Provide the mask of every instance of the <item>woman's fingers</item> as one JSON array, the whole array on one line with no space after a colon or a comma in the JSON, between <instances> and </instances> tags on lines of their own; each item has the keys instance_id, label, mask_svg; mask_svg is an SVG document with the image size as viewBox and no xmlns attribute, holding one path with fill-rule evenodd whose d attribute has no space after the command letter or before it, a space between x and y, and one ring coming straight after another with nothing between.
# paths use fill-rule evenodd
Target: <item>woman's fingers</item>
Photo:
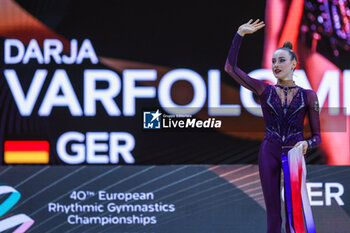
<instances>
[{"instance_id":1,"label":"woman's fingers","mask_svg":"<svg viewBox=\"0 0 350 233\"><path fill-rule=\"evenodd\" d=\"M256 27L257 29L257 30L262 28L266 25L264 24L262 25L260 25Z\"/></svg>"},{"instance_id":2,"label":"woman's fingers","mask_svg":"<svg viewBox=\"0 0 350 233\"><path fill-rule=\"evenodd\" d=\"M251 24L256 27L259 26L264 25L264 21L262 21L256 24Z\"/></svg>"},{"instance_id":3,"label":"woman's fingers","mask_svg":"<svg viewBox=\"0 0 350 233\"><path fill-rule=\"evenodd\" d=\"M256 31L264 27L266 25L264 24L257 26L254 27L254 31Z\"/></svg>"},{"instance_id":4,"label":"woman's fingers","mask_svg":"<svg viewBox=\"0 0 350 233\"><path fill-rule=\"evenodd\" d=\"M257 25L262 23L264 22L259 20L261 19L257 19L252 25ZM260 21L260 22L259 23L259 21Z\"/></svg>"},{"instance_id":5,"label":"woman's fingers","mask_svg":"<svg viewBox=\"0 0 350 233\"><path fill-rule=\"evenodd\" d=\"M260 19L258 19L252 24L251 25L254 29L255 31L260 29L265 26L264 21L260 21Z\"/></svg>"},{"instance_id":6,"label":"woman's fingers","mask_svg":"<svg viewBox=\"0 0 350 233\"><path fill-rule=\"evenodd\" d=\"M263 23L262 24L254 25L254 27L256 27L260 28L266 25Z\"/></svg>"},{"instance_id":7,"label":"woman's fingers","mask_svg":"<svg viewBox=\"0 0 350 233\"><path fill-rule=\"evenodd\" d=\"M265 26L264 22L259 19L255 20L253 24L253 19L250 19L248 22L242 25L241 25L239 29L246 34L250 34L255 32Z\"/></svg>"},{"instance_id":8,"label":"woman's fingers","mask_svg":"<svg viewBox=\"0 0 350 233\"><path fill-rule=\"evenodd\" d=\"M253 23L253 19L251 19L245 24L248 25L258 25L264 23L263 21L259 22L260 20L261 19L257 19L253 24L252 21Z\"/></svg>"}]
</instances>

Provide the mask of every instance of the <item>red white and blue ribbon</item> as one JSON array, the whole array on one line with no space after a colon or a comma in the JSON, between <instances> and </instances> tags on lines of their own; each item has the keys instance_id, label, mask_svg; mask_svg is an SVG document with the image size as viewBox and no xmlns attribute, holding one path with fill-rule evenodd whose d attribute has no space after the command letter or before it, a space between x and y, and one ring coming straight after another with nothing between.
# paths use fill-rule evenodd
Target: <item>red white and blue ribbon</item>
<instances>
[{"instance_id":1,"label":"red white and blue ribbon","mask_svg":"<svg viewBox=\"0 0 350 233\"><path fill-rule=\"evenodd\" d=\"M282 155L282 165L284 176L285 187L286 195L285 199L286 203L289 223L289 226L291 233L316 233L313 218L310 204L306 186L306 166L304 156L302 152L302 145L300 145L292 149L288 152L288 157L284 152ZM306 232L304 226L304 218L305 220Z\"/></svg>"}]
</instances>

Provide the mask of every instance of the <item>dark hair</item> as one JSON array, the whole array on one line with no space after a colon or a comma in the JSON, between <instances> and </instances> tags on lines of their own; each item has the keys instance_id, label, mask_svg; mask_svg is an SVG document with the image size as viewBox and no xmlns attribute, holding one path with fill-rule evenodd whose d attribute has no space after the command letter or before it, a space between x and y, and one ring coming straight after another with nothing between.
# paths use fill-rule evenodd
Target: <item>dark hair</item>
<instances>
[{"instance_id":1,"label":"dark hair","mask_svg":"<svg viewBox=\"0 0 350 233\"><path fill-rule=\"evenodd\" d=\"M277 49L280 49L287 50L291 56L291 60L296 60L297 62L297 57L294 51L292 50L293 46L291 42L287 41L283 44L283 46Z\"/></svg>"}]
</instances>

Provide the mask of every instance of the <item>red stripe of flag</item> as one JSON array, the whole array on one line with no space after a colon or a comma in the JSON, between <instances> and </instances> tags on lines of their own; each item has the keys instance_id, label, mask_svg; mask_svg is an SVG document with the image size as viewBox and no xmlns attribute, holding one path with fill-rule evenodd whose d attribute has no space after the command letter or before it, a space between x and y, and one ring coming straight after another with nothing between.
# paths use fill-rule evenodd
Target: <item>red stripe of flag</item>
<instances>
[{"instance_id":1,"label":"red stripe of flag","mask_svg":"<svg viewBox=\"0 0 350 233\"><path fill-rule=\"evenodd\" d=\"M5 151L44 151L48 152L49 150L49 145L48 141L5 141L4 150Z\"/></svg>"}]
</instances>

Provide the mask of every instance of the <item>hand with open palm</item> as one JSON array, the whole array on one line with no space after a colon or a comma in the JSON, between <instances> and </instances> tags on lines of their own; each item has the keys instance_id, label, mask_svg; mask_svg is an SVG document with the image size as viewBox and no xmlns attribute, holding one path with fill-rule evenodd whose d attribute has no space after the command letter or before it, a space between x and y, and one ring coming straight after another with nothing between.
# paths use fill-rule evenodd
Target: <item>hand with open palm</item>
<instances>
[{"instance_id":1,"label":"hand with open palm","mask_svg":"<svg viewBox=\"0 0 350 233\"><path fill-rule=\"evenodd\" d=\"M264 27L265 25L263 21L259 22L260 20L258 19L253 23L252 24L253 18L246 23L240 26L238 30L238 34L242 36L244 36L246 34L251 34Z\"/></svg>"}]
</instances>

